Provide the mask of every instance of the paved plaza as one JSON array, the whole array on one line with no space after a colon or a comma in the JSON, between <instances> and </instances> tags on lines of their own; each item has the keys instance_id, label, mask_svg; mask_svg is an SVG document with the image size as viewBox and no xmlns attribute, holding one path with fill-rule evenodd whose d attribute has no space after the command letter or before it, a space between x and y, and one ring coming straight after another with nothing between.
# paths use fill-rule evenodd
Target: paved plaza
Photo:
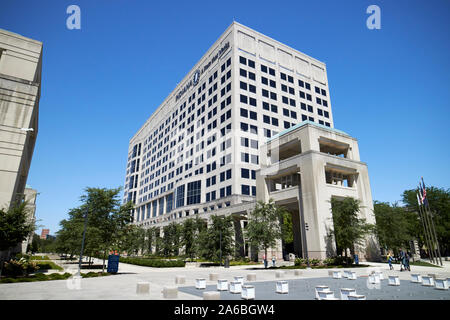
<instances>
[{"instance_id":1,"label":"paved plaza","mask_svg":"<svg viewBox=\"0 0 450 320\"><path fill-rule=\"evenodd\" d=\"M279 269L264 269L262 265L255 266L213 267L157 268L144 267L120 263L118 274L104 277L81 279L78 288L66 280L61 280L0 284L0 300L113 300L164 300L162 289L167 286L178 286L178 300L203 300L203 291L217 291L217 281L208 280L211 273L217 273L219 278L233 281L235 276L243 276L245 280L249 273L256 273L256 281L246 283L255 286L255 300L315 300L315 287L319 285L326 285L340 299L340 288L355 288L357 294L365 295L368 300L450 300L450 290L440 290L411 282L411 273L418 273L423 275L434 274L439 278L450 278L450 262L446 261L443 268L412 266L412 272L399 272L399 266L395 265L396 270L389 270L388 264L374 263L368 263L371 267L357 268L351 268L358 276L356 280L340 279L333 279L329 274L330 269L314 269L302 270L302 275L295 275L294 270L285 270L281 278L276 278L276 273ZM390 275L397 275L400 280L400 286L389 286L387 280L382 280L378 289L368 283L368 274L376 270L383 272L385 279ZM288 281L289 289L289 294L279 294L275 292L276 281L283 280ZM138 282L146 282L150 284L149 294L136 294L136 287ZM221 300L241 300L240 294L232 294L227 291L221 291ZM207 286L205 290L195 289L195 280L198 278L205 278ZM185 284L175 284L175 279L178 274L185 277ZM96 259L94 263L99 265L102 261ZM72 264L70 268L75 268L76 264ZM69 265L63 265L67 271ZM82 270L86 272L91 270Z\"/></svg>"}]
</instances>

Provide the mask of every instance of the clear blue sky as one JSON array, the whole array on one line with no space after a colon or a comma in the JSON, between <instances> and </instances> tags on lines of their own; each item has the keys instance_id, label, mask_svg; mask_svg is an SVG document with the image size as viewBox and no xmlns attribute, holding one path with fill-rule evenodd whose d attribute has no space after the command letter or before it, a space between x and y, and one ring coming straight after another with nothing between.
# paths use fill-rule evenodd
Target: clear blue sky
<instances>
[{"instance_id":1,"label":"clear blue sky","mask_svg":"<svg viewBox=\"0 0 450 320\"><path fill-rule=\"evenodd\" d=\"M54 234L59 228L59 221L67 217L68 210L79 205L79 199L85 187L116 187L123 186L129 140L156 108L229 25L235 20L313 57L327 64L330 91L335 127L358 138L362 160L368 164L373 200L395 202L403 191L415 187L421 175L427 184L447 188L450 180L449 169L450 61L449 57L450 1L363 1L201 1L51 0L30 1L16 0L1 0L0 27L44 42L42 92L40 103L39 133L27 183L39 191L36 216ZM66 7L75 3L81 7L81 30L67 30L66 25ZM377 4L381 10L381 30L369 30L366 26L367 6Z\"/></svg>"}]
</instances>

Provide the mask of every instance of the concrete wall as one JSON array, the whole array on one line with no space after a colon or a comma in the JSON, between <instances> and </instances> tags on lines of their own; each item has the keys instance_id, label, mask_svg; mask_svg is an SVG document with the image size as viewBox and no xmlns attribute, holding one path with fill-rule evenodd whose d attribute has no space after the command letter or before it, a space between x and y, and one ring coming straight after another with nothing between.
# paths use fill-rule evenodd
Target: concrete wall
<instances>
[{"instance_id":1,"label":"concrete wall","mask_svg":"<svg viewBox=\"0 0 450 320\"><path fill-rule=\"evenodd\" d=\"M24 191L38 130L38 117L42 59L42 43L4 30L0 30L0 47L2 51L0 59L0 208L8 208L12 202L24 197ZM33 128L33 131L24 131L20 128Z\"/></svg>"}]
</instances>

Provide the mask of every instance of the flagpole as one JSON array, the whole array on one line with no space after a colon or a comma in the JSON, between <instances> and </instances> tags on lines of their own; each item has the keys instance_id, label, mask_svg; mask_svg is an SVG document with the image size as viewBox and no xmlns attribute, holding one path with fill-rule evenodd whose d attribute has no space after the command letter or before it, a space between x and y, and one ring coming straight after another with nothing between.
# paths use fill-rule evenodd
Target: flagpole
<instances>
[{"instance_id":1,"label":"flagpole","mask_svg":"<svg viewBox=\"0 0 450 320\"><path fill-rule=\"evenodd\" d=\"M419 213L419 217L422 223L422 225L424 229L424 240L426 245L428 249L429 255L429 259L431 263L433 263L433 259L431 253L430 254L431 250L430 241L428 236L425 224L424 218L421 207L421 203L419 199L419 195L417 192L416 194L418 202ZM418 191L419 193L419 190Z\"/></svg>"},{"instance_id":2,"label":"flagpole","mask_svg":"<svg viewBox=\"0 0 450 320\"><path fill-rule=\"evenodd\" d=\"M424 231L425 239L428 249L429 257L431 263L435 263L434 259L435 260L433 252L433 248L431 238L429 231L428 224L421 204L419 204L419 214L422 221L424 227ZM420 203L422 203L422 199L420 196Z\"/></svg>"},{"instance_id":3,"label":"flagpole","mask_svg":"<svg viewBox=\"0 0 450 320\"><path fill-rule=\"evenodd\" d=\"M425 200L424 205L425 205L425 209L428 209L428 212L433 235L434 236L434 240L436 244L436 247L440 262L441 266L443 265L442 262L442 258L440 253L439 242L438 242L435 228L434 223L432 216L431 210L429 206L429 202L427 197L426 196L426 189L423 177L421 177L423 187L425 196ZM436 261L437 263L437 258Z\"/></svg>"},{"instance_id":4,"label":"flagpole","mask_svg":"<svg viewBox=\"0 0 450 320\"><path fill-rule=\"evenodd\" d=\"M419 181L419 193L420 201L422 205L422 212L426 226L427 230L427 234L431 245L430 246L430 253L433 257L433 263L438 264L438 262L436 253L435 249L435 245L431 232L431 227L428 215L427 214L425 207L425 198L422 196L426 194L425 193Z\"/></svg>"}]
</instances>

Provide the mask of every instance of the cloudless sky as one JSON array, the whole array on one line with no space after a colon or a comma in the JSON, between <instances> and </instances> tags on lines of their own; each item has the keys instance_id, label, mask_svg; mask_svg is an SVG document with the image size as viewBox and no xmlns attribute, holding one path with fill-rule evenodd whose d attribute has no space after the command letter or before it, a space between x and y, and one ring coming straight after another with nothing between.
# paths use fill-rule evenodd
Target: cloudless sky
<instances>
[{"instance_id":1,"label":"cloudless sky","mask_svg":"<svg viewBox=\"0 0 450 320\"><path fill-rule=\"evenodd\" d=\"M373 0L321 1L222 1L42 0L38 1L2 0L0 11L0 28L43 42L43 73L39 115L39 132L27 183L38 190L36 217L53 235L59 228L59 221L67 217L68 210L80 205L79 199L85 187L118 187L124 184L129 140L215 41L234 20L321 61L327 65L331 101L335 127L358 138L361 160L368 164L373 200L393 202L399 201L404 190L416 187L421 175L427 184L445 188L449 187L450 58L450 1L379 1ZM67 6L77 4L81 10L81 30L70 30L66 28ZM381 8L381 30L370 30L366 27L367 7L374 4Z\"/></svg>"}]
</instances>

